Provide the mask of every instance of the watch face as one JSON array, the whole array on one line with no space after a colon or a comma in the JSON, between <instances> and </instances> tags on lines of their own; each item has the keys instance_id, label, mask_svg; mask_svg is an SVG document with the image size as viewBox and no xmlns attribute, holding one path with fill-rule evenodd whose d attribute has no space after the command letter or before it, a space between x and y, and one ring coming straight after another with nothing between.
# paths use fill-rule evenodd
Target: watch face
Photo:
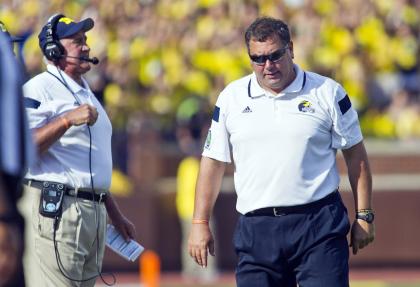
<instances>
[{"instance_id":1,"label":"watch face","mask_svg":"<svg viewBox=\"0 0 420 287\"><path fill-rule=\"evenodd\" d=\"M357 219L361 219L369 223L372 223L374 220L374 213L358 213L357 215Z\"/></svg>"}]
</instances>

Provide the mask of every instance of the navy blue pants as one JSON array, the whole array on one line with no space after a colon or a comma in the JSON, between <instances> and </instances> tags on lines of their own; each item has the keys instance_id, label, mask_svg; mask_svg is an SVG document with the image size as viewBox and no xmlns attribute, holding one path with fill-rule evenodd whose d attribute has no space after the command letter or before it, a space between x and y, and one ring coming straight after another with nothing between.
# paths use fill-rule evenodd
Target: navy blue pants
<instances>
[{"instance_id":1,"label":"navy blue pants","mask_svg":"<svg viewBox=\"0 0 420 287\"><path fill-rule=\"evenodd\" d=\"M236 271L237 286L242 287L296 287L298 282L299 287L349 287L348 270L349 249L346 236L350 228L347 212L338 191L329 196L328 202L324 204L325 200L321 206L309 204L295 210L291 208L287 209L278 216L267 214L246 214L239 217L234 236L233 241L238 260Z\"/></svg>"}]
</instances>

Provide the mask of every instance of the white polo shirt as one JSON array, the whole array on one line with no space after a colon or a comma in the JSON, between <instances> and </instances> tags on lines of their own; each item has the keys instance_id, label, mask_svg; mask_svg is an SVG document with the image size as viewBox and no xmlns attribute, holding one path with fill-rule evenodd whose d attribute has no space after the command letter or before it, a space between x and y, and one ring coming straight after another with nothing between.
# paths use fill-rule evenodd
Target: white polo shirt
<instances>
[{"instance_id":1,"label":"white polo shirt","mask_svg":"<svg viewBox=\"0 0 420 287\"><path fill-rule=\"evenodd\" d=\"M308 203L323 198L339 186L339 176L336 164L336 150L349 148L363 140L356 111L352 108L349 98L343 88L336 82L329 78L310 72L304 72L295 64L296 78L287 88L276 96L264 90L258 83L254 73L231 83L220 94L216 104L212 122L202 155L219 161L230 162L232 153L235 166L234 180L237 197L237 211L243 214L259 208L275 206L288 206Z\"/></svg>"},{"instance_id":2,"label":"white polo shirt","mask_svg":"<svg viewBox=\"0 0 420 287\"><path fill-rule=\"evenodd\" d=\"M25 104L30 128L34 129L39 128L54 120L67 112L76 108L80 105L85 103L95 106L98 112L98 118L95 124L90 127L92 140L91 145L92 173L95 188L109 189L112 172L112 162L111 145L112 125L105 111L88 86L87 82L83 78L83 88L62 71L58 71L57 67L47 64L47 71L36 76L24 85ZM39 160L36 164L29 168L26 178L44 181L51 181L60 182L73 187L84 188L91 188L91 183L89 165L89 149L90 143L88 126L85 124L80 126L72 126L44 153L40 155ZM75 95L74 97L70 89Z\"/></svg>"}]
</instances>

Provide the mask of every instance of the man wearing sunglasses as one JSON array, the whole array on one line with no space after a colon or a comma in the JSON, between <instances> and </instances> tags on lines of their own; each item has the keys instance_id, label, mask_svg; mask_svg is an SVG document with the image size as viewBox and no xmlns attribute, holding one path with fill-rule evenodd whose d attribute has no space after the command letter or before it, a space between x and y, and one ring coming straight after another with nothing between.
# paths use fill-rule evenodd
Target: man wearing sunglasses
<instances>
[{"instance_id":1,"label":"man wearing sunglasses","mask_svg":"<svg viewBox=\"0 0 420 287\"><path fill-rule=\"evenodd\" d=\"M351 230L351 246L354 254L374 240L373 214L371 199L372 187L370 170L356 111L352 108L350 100L343 87L333 80L314 73L303 70L293 62L294 52L288 26L280 20L264 17L254 21L246 31L245 40L254 73L229 84L220 94L213 115L212 124L205 144L197 183L193 224L189 241L189 255L201 266L206 267L208 252L214 256L214 241L208 222L219 191L226 164L231 162L231 152L235 165L234 183L238 198L236 208L240 214L233 241L238 260L236 271L237 287L260 286L349 286L348 270L349 248L346 236L350 229L347 211L338 192L339 178L336 161L336 151L341 148L347 165L350 183L353 191L356 214Z\"/></svg>"}]
</instances>

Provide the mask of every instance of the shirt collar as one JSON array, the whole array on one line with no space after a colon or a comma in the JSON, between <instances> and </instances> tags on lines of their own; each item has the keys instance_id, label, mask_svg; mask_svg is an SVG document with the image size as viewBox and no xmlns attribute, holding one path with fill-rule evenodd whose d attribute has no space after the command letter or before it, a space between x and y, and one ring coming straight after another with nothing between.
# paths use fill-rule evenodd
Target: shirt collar
<instances>
[{"instance_id":1,"label":"shirt collar","mask_svg":"<svg viewBox=\"0 0 420 287\"><path fill-rule=\"evenodd\" d=\"M284 95L288 93L295 93L300 92L303 88L305 84L306 80L306 74L298 65L294 64L294 69L296 72L296 76L292 83L287 86L284 90L277 94L273 94L261 87L257 80L255 73L252 74L248 86L248 95L252 98L256 98L262 96L273 96L275 97Z\"/></svg>"},{"instance_id":2,"label":"shirt collar","mask_svg":"<svg viewBox=\"0 0 420 287\"><path fill-rule=\"evenodd\" d=\"M252 73L248 85L248 96L252 98L255 98L260 97L266 95L267 91L260 86L257 80L255 73Z\"/></svg>"},{"instance_id":3,"label":"shirt collar","mask_svg":"<svg viewBox=\"0 0 420 287\"><path fill-rule=\"evenodd\" d=\"M88 86L86 81L85 81L83 77L82 78L83 86L81 86L63 71L58 67L50 64L47 64L47 70L54 75L62 82L64 78L64 82L63 84L69 88L70 88L73 93L77 93L81 91L86 91L88 90Z\"/></svg>"}]
</instances>

